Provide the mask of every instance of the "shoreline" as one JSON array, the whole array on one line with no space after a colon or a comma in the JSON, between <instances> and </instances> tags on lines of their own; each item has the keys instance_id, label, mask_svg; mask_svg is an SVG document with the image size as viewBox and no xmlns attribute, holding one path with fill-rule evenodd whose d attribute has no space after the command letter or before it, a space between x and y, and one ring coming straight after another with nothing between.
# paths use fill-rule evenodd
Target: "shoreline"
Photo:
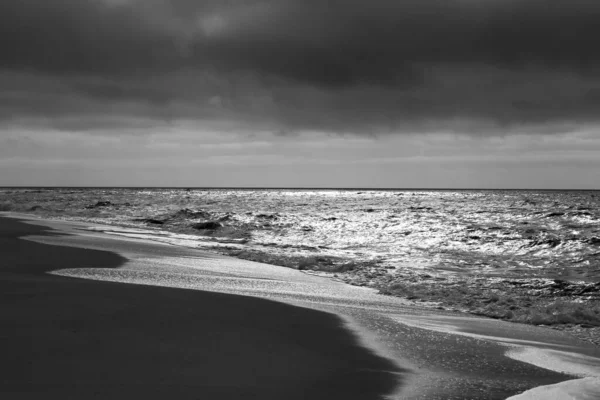
<instances>
[{"instance_id":1,"label":"shoreline","mask_svg":"<svg viewBox=\"0 0 600 400\"><path fill-rule=\"evenodd\" d=\"M588 362L583 359L576 361L585 354L592 354L600 360L600 353L558 332L423 308L416 308L401 299L376 294L374 290L353 286L294 270L210 254L202 251L139 239L105 234L96 229L88 230L83 223L63 221L54 222L24 215L29 223L57 229L68 236L31 236L27 241L51 245L83 247L99 250L107 249L130 258L129 262L115 270L100 268L59 269L53 276L99 280L126 288L158 286L224 294L239 294L282 302L337 315L344 323L343 330L347 333L351 330L355 343L405 367L404 386L390 398L405 399L464 399L466 394L474 398L503 399L530 389L572 380L577 375L568 364L562 369L562 360L550 360L551 364L536 366L526 359L518 361L507 358L508 350L505 341L495 338L499 330L503 332L501 336L528 346L532 345L535 352L543 355L546 349L566 350L574 362ZM476 325L480 339L454 333L471 331ZM441 330L433 329L425 322L430 320L447 327ZM338 290L340 298L321 297L321 293L332 292L335 297ZM315 340L322 340L319 327Z\"/></svg>"},{"instance_id":2,"label":"shoreline","mask_svg":"<svg viewBox=\"0 0 600 400\"><path fill-rule=\"evenodd\" d=\"M51 270L86 268L116 269L129 261L116 253L65 246L57 246L21 239L25 236L50 237L62 234L45 227L0 216L0 244L2 251L1 289L2 307L2 334L8 345L2 361L4 373L0 389L12 398L38 398L41 394L69 398L126 398L131 396L189 398L231 399L246 396L263 399L298 398L333 399L353 399L378 398L393 391L402 371L390 361L375 355L368 349L361 346L340 320L329 314L256 298L207 292L77 279L46 273Z\"/></svg>"},{"instance_id":3,"label":"shoreline","mask_svg":"<svg viewBox=\"0 0 600 400\"><path fill-rule=\"evenodd\" d=\"M318 274L354 286L371 288L383 295L389 295L406 299L416 306L462 313L498 319L514 323L544 326L551 329L567 332L575 337L600 347L600 315L585 310L578 302L585 301L594 301L595 309L600 310L600 283L595 285L582 281L540 279L535 277L525 278L459 275L455 276L432 276L424 271L417 271L407 276L399 275L393 279L385 270L371 263L364 268L342 268L338 271L331 273L329 264L301 261L301 267L293 267L288 259L250 251L228 250L224 248L203 248L197 249L187 244L173 244L180 247L220 255ZM7 212L8 216L20 217L43 220L90 224L107 228L99 230L113 235L112 229L135 230L150 232L144 238L162 243L164 239L158 240L163 236L149 227L141 227L128 224L109 223L72 217L59 218L23 212ZM540 303L535 310L530 312L532 303ZM572 294L586 291L584 296ZM179 233L166 230L166 232L177 235ZM444 294L437 293L441 286ZM124 236L130 237L133 235L125 233ZM149 237L158 234L155 238Z\"/></svg>"}]
</instances>

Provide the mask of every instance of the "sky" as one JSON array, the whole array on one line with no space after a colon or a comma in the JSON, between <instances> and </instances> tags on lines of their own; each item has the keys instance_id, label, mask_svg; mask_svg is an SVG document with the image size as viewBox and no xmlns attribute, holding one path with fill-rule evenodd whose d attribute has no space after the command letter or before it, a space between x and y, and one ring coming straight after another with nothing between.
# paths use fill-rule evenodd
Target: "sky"
<instances>
[{"instance_id":1,"label":"sky","mask_svg":"<svg viewBox=\"0 0 600 400\"><path fill-rule=\"evenodd\" d=\"M0 5L0 186L372 187L401 188L531 188L600 189L600 52L596 51L600 28L600 1L589 0L1 0Z\"/></svg>"}]
</instances>

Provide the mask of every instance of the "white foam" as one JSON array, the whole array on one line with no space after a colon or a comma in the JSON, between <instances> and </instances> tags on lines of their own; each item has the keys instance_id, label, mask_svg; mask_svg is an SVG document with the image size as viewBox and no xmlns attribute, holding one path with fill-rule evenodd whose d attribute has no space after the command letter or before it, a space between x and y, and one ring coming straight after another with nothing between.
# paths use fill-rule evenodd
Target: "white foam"
<instances>
[{"instance_id":1,"label":"white foam","mask_svg":"<svg viewBox=\"0 0 600 400\"><path fill-rule=\"evenodd\" d=\"M541 349L532 347L520 346L515 346L507 351L506 355L513 359L529 363L546 369L581 377L589 377L600 378L600 361L596 358L570 352L548 349Z\"/></svg>"},{"instance_id":2,"label":"white foam","mask_svg":"<svg viewBox=\"0 0 600 400\"><path fill-rule=\"evenodd\" d=\"M566 381L556 384L537 387L506 399L509 400L596 400L600 399L600 379L596 378L584 378Z\"/></svg>"}]
</instances>

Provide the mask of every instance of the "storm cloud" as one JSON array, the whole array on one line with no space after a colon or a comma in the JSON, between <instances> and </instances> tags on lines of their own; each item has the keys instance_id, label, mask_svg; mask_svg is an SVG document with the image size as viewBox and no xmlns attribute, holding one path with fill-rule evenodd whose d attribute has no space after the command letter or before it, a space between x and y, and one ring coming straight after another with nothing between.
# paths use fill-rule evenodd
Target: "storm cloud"
<instances>
[{"instance_id":1,"label":"storm cloud","mask_svg":"<svg viewBox=\"0 0 600 400\"><path fill-rule=\"evenodd\" d=\"M531 131L598 123L600 116L600 55L593 40L600 36L600 4L584 0L303 0L232 1L170 0L3 0L0 6L0 119L6 124L49 124L64 130L147 126L141 121L193 121L217 129L267 130L286 133L296 130L315 130L340 133L400 133L448 129L465 133Z\"/></svg>"}]
</instances>

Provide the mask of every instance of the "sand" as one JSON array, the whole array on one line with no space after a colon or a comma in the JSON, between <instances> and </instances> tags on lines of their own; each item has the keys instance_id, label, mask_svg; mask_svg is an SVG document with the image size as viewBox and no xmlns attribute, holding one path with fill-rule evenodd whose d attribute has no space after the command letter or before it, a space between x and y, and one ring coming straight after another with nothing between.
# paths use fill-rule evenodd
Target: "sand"
<instances>
[{"instance_id":1,"label":"sand","mask_svg":"<svg viewBox=\"0 0 600 400\"><path fill-rule=\"evenodd\" d=\"M342 320L331 314L256 298L200 291L95 281L52 275L46 272L59 269L96 268L114 269L126 264L126 258L112 252L44 244L23 239L27 235L45 236L58 234L48 228L0 217L0 332L2 343L0 397L10 399L36 399L44 397L68 399L164 399L375 399L393 391L401 381L401 368L359 344L355 336L344 327Z\"/></svg>"},{"instance_id":2,"label":"sand","mask_svg":"<svg viewBox=\"0 0 600 400\"><path fill-rule=\"evenodd\" d=\"M140 238L137 232L80 223L49 221L11 214L12 219L0 218L0 332L8 354L0 363L4 372L0 387L1 398L37 398L47 395L69 398L227 398L428 399L503 399L524 393L546 393L567 388L569 393L590 394L591 383L581 375L596 377L600 368L600 351L594 346L554 330L411 306L404 300L299 271L215 255L193 249L156 243L150 234Z\"/></svg>"}]
</instances>

